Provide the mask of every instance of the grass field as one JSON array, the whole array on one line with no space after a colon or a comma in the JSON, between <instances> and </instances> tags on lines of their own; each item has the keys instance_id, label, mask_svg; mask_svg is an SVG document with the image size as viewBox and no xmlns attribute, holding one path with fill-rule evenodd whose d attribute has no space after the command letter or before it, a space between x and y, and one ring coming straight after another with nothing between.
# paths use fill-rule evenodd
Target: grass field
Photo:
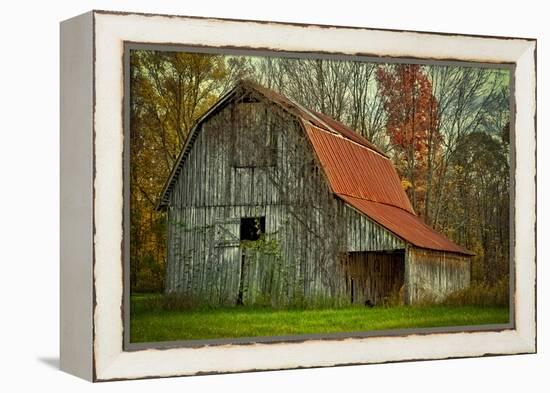
<instances>
[{"instance_id":1,"label":"grass field","mask_svg":"<svg viewBox=\"0 0 550 393\"><path fill-rule=\"evenodd\" d=\"M145 342L229 338L263 336L275 336L351 332L405 328L435 327L491 324L508 322L508 309L503 307L450 306L378 307L370 308L359 306L335 309L287 310L275 310L268 308L249 308L245 307L186 310L177 311L157 309L150 307L152 295L133 295L131 307L131 342Z\"/></svg>"}]
</instances>

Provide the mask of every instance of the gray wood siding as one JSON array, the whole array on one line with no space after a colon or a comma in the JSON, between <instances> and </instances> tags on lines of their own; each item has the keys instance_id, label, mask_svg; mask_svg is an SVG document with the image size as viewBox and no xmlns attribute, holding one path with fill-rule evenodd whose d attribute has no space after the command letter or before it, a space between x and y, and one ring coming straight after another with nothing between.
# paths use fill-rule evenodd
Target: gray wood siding
<instances>
[{"instance_id":1,"label":"gray wood siding","mask_svg":"<svg viewBox=\"0 0 550 393\"><path fill-rule=\"evenodd\" d=\"M341 222L338 216L341 206L328 188L317 167L300 125L289 116L276 110L270 112L272 117L280 117L269 126L277 141L275 165L267 166L265 161L256 167L253 162L239 159L239 164L247 163L246 167L235 167L231 121L235 121L236 113L251 114L252 110L238 111L227 107L203 124L170 196L168 211L168 251L166 292L177 292L204 302L218 304L235 304L242 270L244 278L243 302L247 304L267 302L276 305L304 302L324 302L339 303L347 299L344 277L338 256L345 248L344 231L335 227ZM241 217L255 217L266 216L266 238L252 248L241 245L239 234ZM254 130L261 135L266 129L249 117L243 122L250 125L248 142L255 139ZM264 119L263 108L258 109ZM240 104L251 109L251 104Z\"/></svg>"},{"instance_id":2,"label":"gray wood siding","mask_svg":"<svg viewBox=\"0 0 550 393\"><path fill-rule=\"evenodd\" d=\"M452 253L422 249L410 247L406 253L407 268L406 279L406 295L408 303L416 303L426 300L441 300L447 295L455 291L466 288L470 285L470 257Z\"/></svg>"},{"instance_id":3,"label":"gray wood siding","mask_svg":"<svg viewBox=\"0 0 550 393\"><path fill-rule=\"evenodd\" d=\"M356 251L377 251L400 250L404 250L406 245L403 241L381 226L368 218L343 202L341 202L343 206L343 216L346 224L347 244L347 251L353 252Z\"/></svg>"}]
</instances>

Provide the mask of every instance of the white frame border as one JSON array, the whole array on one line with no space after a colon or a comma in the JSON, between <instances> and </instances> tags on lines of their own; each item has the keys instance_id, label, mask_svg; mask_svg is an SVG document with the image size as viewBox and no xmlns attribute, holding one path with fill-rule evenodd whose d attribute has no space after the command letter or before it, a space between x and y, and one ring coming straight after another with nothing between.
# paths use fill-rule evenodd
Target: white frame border
<instances>
[{"instance_id":1,"label":"white frame border","mask_svg":"<svg viewBox=\"0 0 550 393\"><path fill-rule=\"evenodd\" d=\"M93 15L94 73L94 202L94 251L93 380L105 380L186 375L358 364L536 352L536 253L535 249L536 223L536 100L536 40L389 31L345 27L307 26L289 24L136 14L126 14L95 11ZM400 337L351 338L339 340L311 340L301 343L280 343L241 345L225 345L195 348L149 349L123 352L123 258L121 246L123 235L123 101L124 88L123 67L124 42L131 42L203 46L270 49L284 51L336 53L497 63L515 63L515 91L516 101L515 124L516 164L515 193L515 329L498 332L443 333Z\"/></svg>"}]
</instances>

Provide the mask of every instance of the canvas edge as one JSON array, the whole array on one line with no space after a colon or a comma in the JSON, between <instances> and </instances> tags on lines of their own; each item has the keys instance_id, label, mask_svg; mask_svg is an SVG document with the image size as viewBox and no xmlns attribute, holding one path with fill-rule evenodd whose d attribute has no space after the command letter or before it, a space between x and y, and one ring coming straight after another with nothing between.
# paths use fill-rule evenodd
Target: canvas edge
<instances>
[{"instance_id":1,"label":"canvas edge","mask_svg":"<svg viewBox=\"0 0 550 393\"><path fill-rule=\"evenodd\" d=\"M254 19L231 18L213 17L214 16L206 17L193 15L173 14L154 13L127 11L116 11L110 10L96 9L92 11L97 14L128 16L133 15L151 17L160 17L184 19L187 18L197 20L231 22L279 25L301 27L316 27L328 29L335 28L366 30L388 32L409 33L430 34L459 37L487 38L496 39L519 39L523 40L536 41L534 37L503 36L495 35L473 34L445 32L437 31L419 30L397 29L374 27L370 27L351 25L335 25L316 23L310 23L266 20Z\"/></svg>"},{"instance_id":2,"label":"canvas edge","mask_svg":"<svg viewBox=\"0 0 550 393\"><path fill-rule=\"evenodd\" d=\"M515 200L514 206L515 278L515 319L516 329L524 343L529 353L537 353L537 312L536 308L537 280L537 252L536 248L537 220L536 214L537 206L537 166L536 162L537 146L537 103L536 99L537 77L537 41L526 43L525 51L516 61L515 84L516 109L514 130L515 156L514 196Z\"/></svg>"},{"instance_id":3,"label":"canvas edge","mask_svg":"<svg viewBox=\"0 0 550 393\"><path fill-rule=\"evenodd\" d=\"M117 354L111 354L108 359L102 359L105 361L99 370L97 375L96 380L107 380L132 378L140 378L164 376L193 375L212 372L216 373L227 372L234 372L251 371L251 369L234 370L204 371L199 371L187 373L185 371L173 373L168 375L141 375L120 373L121 370L127 366L122 365L130 360L122 351ZM536 351L536 336L535 315L528 312L518 312L516 316L516 322L517 322L515 335L511 335L509 339L514 341L512 346L516 349L511 353L532 353ZM523 63L526 68L534 67L534 54L537 42L532 40L526 40L520 39L524 41L525 47ZM525 300L520 296L515 298L517 302L516 306L519 311L528 307L524 305L520 307L520 303L527 302L532 308L534 314L534 307L535 295L533 290L532 294L528 293ZM529 275L527 286L534 284L535 280L536 270L533 266L529 266L528 272L522 272L521 274L528 273ZM533 224L532 228L533 232L529 231L520 233L519 227L516 233L516 240L523 236L530 235L534 236L534 228L535 216L529 218ZM446 358L450 356L436 356L432 357L409 359L401 357L395 360L386 360L390 361L424 360L429 359ZM528 104L533 106L533 114L536 115L536 106L534 100L534 96L532 91L527 92L531 97L531 102ZM528 127L526 128L533 137L533 142L535 139L535 127ZM335 366L340 364L337 363L333 364L304 366L307 367L316 367ZM487 355L485 352L471 355L459 355L456 357L475 356L482 356ZM366 361L359 364L386 362L384 361ZM294 366L286 367L282 366L276 369L296 368L301 366ZM506 354L505 349L501 352L491 353L491 355ZM96 354L99 358L102 356L101 347ZM521 289L518 293L525 291L529 292L529 288L525 289ZM97 309L93 319L98 319ZM526 146L527 149L536 146L536 140L534 146ZM526 89L533 90L534 86L530 86ZM102 284L99 282L95 282L96 287ZM396 32L390 34L399 35L402 33ZM524 68L517 70L518 75ZM523 82L518 78L518 85ZM519 213L517 213L519 209L516 209L516 219ZM105 15L102 11L98 16ZM519 252L516 247L516 257ZM102 332L96 332L96 337ZM114 35L111 38L117 39ZM515 60L519 61L520 56ZM515 273L519 276L519 271ZM523 279L518 281L523 283ZM301 344L292 344L296 346ZM139 351L143 353L148 351ZM349 364L358 364L353 362ZM274 368L265 368L267 370ZM532 76L534 81L535 75ZM518 125L517 120L516 118L516 125ZM534 186L532 183L529 187ZM118 37L123 41L122 37ZM430 36L430 33L425 34ZM532 151L527 152L532 154Z\"/></svg>"},{"instance_id":4,"label":"canvas edge","mask_svg":"<svg viewBox=\"0 0 550 393\"><path fill-rule=\"evenodd\" d=\"M60 262L60 313L59 317L60 329L59 336L60 369L66 372L90 381L93 380L93 285L92 281L93 237L92 208L93 202L93 151L92 133L93 124L93 12L88 12L60 23Z\"/></svg>"}]
</instances>

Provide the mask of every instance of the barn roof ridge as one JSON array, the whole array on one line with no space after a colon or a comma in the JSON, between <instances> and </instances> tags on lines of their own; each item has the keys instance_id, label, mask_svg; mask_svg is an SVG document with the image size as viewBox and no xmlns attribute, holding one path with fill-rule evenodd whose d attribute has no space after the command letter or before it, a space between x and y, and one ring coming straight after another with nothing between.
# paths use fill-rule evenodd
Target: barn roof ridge
<instances>
[{"instance_id":1,"label":"barn roof ridge","mask_svg":"<svg viewBox=\"0 0 550 393\"><path fill-rule=\"evenodd\" d=\"M369 150L387 160L391 161L389 157L377 151L357 142L337 132L336 131L332 132L316 125L310 122L309 121L309 125L318 129L322 132L327 132L336 137L344 139L345 141L353 144L365 149Z\"/></svg>"},{"instance_id":2,"label":"barn roof ridge","mask_svg":"<svg viewBox=\"0 0 550 393\"><path fill-rule=\"evenodd\" d=\"M291 98L283 95L275 90L265 87L254 81L246 79L236 82L235 88L242 87L252 89L259 93L269 100L273 101L279 101L297 109L297 113L292 113L289 108L277 102L284 110L298 117L303 121L306 121L318 127L341 137L347 140L352 141L384 157L389 159L389 157L371 142L359 134L354 130L337 120L323 113L317 112L308 108Z\"/></svg>"},{"instance_id":3,"label":"barn roof ridge","mask_svg":"<svg viewBox=\"0 0 550 393\"><path fill-rule=\"evenodd\" d=\"M417 217L416 213L410 211L400 206L397 206L393 204L381 201L374 200L367 198L356 196L341 192L332 192L337 196L341 198L344 197L354 198L378 204L394 207L404 211Z\"/></svg>"}]
</instances>

